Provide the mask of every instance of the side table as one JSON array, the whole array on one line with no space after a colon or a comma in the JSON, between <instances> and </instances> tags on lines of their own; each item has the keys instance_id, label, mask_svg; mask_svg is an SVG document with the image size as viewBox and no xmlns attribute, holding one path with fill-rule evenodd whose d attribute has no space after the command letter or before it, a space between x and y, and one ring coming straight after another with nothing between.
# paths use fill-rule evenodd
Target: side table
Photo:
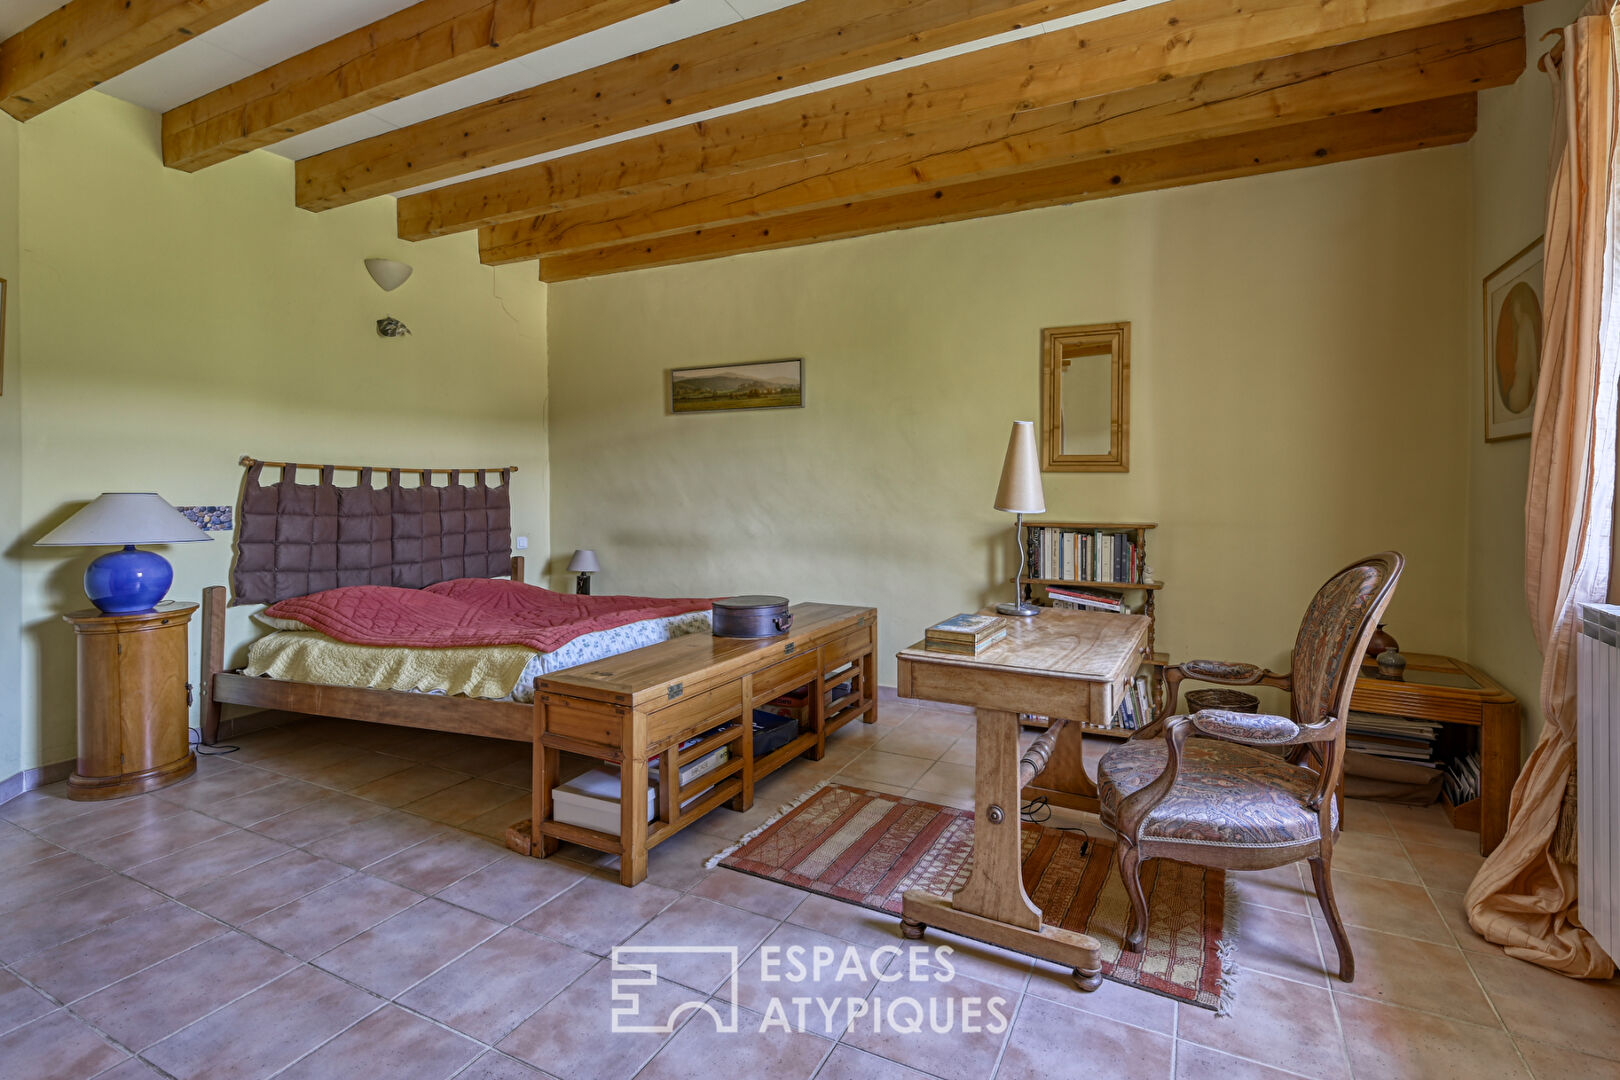
<instances>
[{"instance_id":1,"label":"side table","mask_svg":"<svg viewBox=\"0 0 1620 1080\"><path fill-rule=\"evenodd\" d=\"M1454 827L1480 832L1480 852L1487 855L1499 844L1506 830L1510 795L1521 766L1520 749L1520 707L1515 697L1478 668L1455 658L1432 654L1403 653L1408 663L1402 680L1381 679L1371 661L1364 664L1356 681L1351 703L1352 709L1477 728L1481 763L1481 792L1479 798L1457 807L1441 799Z\"/></svg>"},{"instance_id":2,"label":"side table","mask_svg":"<svg viewBox=\"0 0 1620 1080\"><path fill-rule=\"evenodd\" d=\"M188 735L187 626L197 604L168 602L148 612L111 615L90 608L63 616L74 627L77 641L77 767L67 784L70 799L103 800L156 790L191 775L197 766Z\"/></svg>"}]
</instances>

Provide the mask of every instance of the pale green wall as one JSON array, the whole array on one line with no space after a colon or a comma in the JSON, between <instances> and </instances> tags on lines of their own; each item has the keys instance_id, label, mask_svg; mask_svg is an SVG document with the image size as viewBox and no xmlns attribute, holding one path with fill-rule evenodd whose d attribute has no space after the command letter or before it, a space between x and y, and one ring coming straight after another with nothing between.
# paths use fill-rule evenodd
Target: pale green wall
<instances>
[{"instance_id":1,"label":"pale green wall","mask_svg":"<svg viewBox=\"0 0 1620 1080\"><path fill-rule=\"evenodd\" d=\"M191 176L161 166L156 115L92 92L21 126L22 365L7 374L6 403L18 382L24 399L20 536L8 548L22 559L21 768L74 756L74 640L59 614L86 604L78 579L94 551L30 548L32 541L103 490L155 490L175 504L234 504L240 480L239 456L347 463L462 466L516 464L514 530L547 549L546 294L529 266L495 271L479 266L472 235L410 246L396 239L392 200L382 199L317 216L294 208L292 163L267 153L251 154ZM212 543L171 547L176 599L197 599L205 585L226 582L231 551L228 533ZM415 277L393 295L380 292L362 266L373 254L399 257L416 266ZM414 336L381 340L373 323L387 313L403 319ZM244 611L232 612L233 641L248 628Z\"/></svg>"},{"instance_id":2,"label":"pale green wall","mask_svg":"<svg viewBox=\"0 0 1620 1080\"><path fill-rule=\"evenodd\" d=\"M1525 8L1530 64L1516 84L1483 92L1479 97L1479 131L1468 147L1471 157L1474 241L1469 278L1468 340L1470 377L1465 383L1469 478L1467 606L1469 658L1514 693L1524 705L1527 721L1526 753L1543 725L1539 694L1541 658L1527 613L1524 586L1524 511L1530 442L1528 438L1486 444L1484 437L1483 279L1543 233L1553 99L1551 81L1534 65L1551 42L1540 41L1545 32L1574 20L1585 0L1548 0Z\"/></svg>"},{"instance_id":3,"label":"pale green wall","mask_svg":"<svg viewBox=\"0 0 1620 1080\"><path fill-rule=\"evenodd\" d=\"M1471 370L1467 351L1468 151L1449 148L552 286L550 296L554 553L594 547L603 562L603 591L660 594L782 593L793 598L877 605L882 623L882 682L893 684L893 654L935 619L1008 595L1011 518L990 508L1011 420L1036 416L1040 328L1121 320L1133 323L1130 473L1045 476L1048 519L1159 520L1151 562L1163 579L1160 646L1182 660L1196 655L1282 663L1311 591L1350 558L1391 546L1406 552L1410 567L1388 619L1406 649L1447 652L1463 648L1467 416L1458 388ZM804 356L808 407L762 414L663 415L664 368Z\"/></svg>"},{"instance_id":4,"label":"pale green wall","mask_svg":"<svg viewBox=\"0 0 1620 1080\"><path fill-rule=\"evenodd\" d=\"M4 343L4 382L0 389L0 781L23 769L22 700L20 695L21 629L18 615L21 603L21 565L14 539L20 528L22 476L20 423L21 419L20 358L21 316L18 235L18 133L21 126L8 116L0 115L0 277L7 280L11 291Z\"/></svg>"}]
</instances>

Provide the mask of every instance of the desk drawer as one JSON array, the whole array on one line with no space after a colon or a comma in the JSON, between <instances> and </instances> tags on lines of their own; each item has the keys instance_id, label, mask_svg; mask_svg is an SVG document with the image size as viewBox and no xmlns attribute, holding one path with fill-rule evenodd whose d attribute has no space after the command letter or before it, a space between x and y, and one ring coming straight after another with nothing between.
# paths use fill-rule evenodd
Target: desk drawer
<instances>
[{"instance_id":1,"label":"desk drawer","mask_svg":"<svg viewBox=\"0 0 1620 1080\"><path fill-rule=\"evenodd\" d=\"M540 701L545 714L545 733L600 746L617 753L622 746L625 712L615 706L543 692Z\"/></svg>"},{"instance_id":2,"label":"desk drawer","mask_svg":"<svg viewBox=\"0 0 1620 1080\"><path fill-rule=\"evenodd\" d=\"M685 737L705 731L719 724L742 715L741 680L735 680L708 690L683 697L651 715L648 722L648 752L652 754Z\"/></svg>"},{"instance_id":3,"label":"desk drawer","mask_svg":"<svg viewBox=\"0 0 1620 1080\"><path fill-rule=\"evenodd\" d=\"M846 634L838 638L822 647L823 670L830 670L860 657L871 651L873 644L872 626L866 626Z\"/></svg>"},{"instance_id":4,"label":"desk drawer","mask_svg":"<svg viewBox=\"0 0 1620 1080\"><path fill-rule=\"evenodd\" d=\"M756 674L753 680L753 704L758 705L769 701L788 691L816 680L820 668L817 650L809 650L802 654L789 658Z\"/></svg>"}]
</instances>

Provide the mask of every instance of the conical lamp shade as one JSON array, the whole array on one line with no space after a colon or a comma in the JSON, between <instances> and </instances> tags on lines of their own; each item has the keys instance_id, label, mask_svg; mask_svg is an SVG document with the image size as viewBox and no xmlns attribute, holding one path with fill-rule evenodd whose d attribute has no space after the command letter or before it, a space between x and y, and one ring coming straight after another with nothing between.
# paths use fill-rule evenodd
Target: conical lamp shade
<instances>
[{"instance_id":1,"label":"conical lamp shade","mask_svg":"<svg viewBox=\"0 0 1620 1080\"><path fill-rule=\"evenodd\" d=\"M390 292L404 284L413 273L413 268L409 265L396 260L381 258L367 258L365 262L365 266L375 282L385 291Z\"/></svg>"},{"instance_id":2,"label":"conical lamp shade","mask_svg":"<svg viewBox=\"0 0 1620 1080\"><path fill-rule=\"evenodd\" d=\"M1029 514L1045 513L1045 507L1033 421L1014 421L994 506L1001 511Z\"/></svg>"},{"instance_id":3,"label":"conical lamp shade","mask_svg":"<svg viewBox=\"0 0 1620 1080\"><path fill-rule=\"evenodd\" d=\"M162 544L210 541L214 539L154 493L103 493L37 542L34 546L95 546L137 544Z\"/></svg>"}]
</instances>

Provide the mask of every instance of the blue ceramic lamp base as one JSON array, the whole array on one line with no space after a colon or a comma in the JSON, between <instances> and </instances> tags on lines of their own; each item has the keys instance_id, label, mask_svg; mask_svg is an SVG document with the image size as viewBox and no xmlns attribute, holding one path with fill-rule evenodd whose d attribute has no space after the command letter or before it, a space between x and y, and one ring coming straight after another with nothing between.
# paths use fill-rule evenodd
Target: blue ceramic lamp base
<instances>
[{"instance_id":1,"label":"blue ceramic lamp base","mask_svg":"<svg viewBox=\"0 0 1620 1080\"><path fill-rule=\"evenodd\" d=\"M90 564L84 575L84 589L91 602L105 614L126 614L149 611L162 601L172 584L173 572L169 561L157 553L138 549L133 545L125 545L122 550L101 555Z\"/></svg>"}]
</instances>

